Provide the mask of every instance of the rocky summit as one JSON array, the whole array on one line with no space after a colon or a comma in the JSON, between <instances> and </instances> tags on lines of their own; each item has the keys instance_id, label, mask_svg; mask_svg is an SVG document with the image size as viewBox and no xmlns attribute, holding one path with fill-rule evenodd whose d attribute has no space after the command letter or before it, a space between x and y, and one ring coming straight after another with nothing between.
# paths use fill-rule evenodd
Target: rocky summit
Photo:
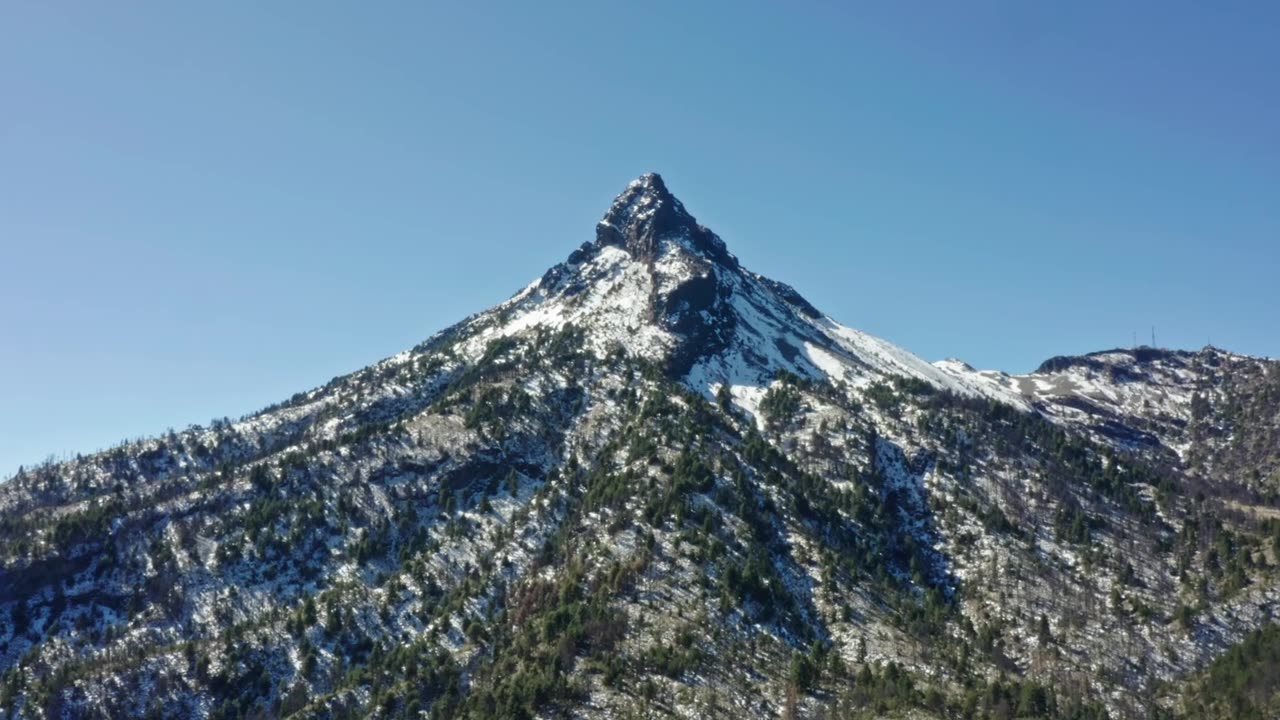
<instances>
[{"instance_id":1,"label":"rocky summit","mask_svg":"<svg viewBox=\"0 0 1280 720\"><path fill-rule=\"evenodd\" d=\"M409 350L257 412L22 471L0 485L0 712L11 718L209 717L386 718L1172 718L1280 716L1280 633L1272 623L1280 591L1280 363L1208 347L1194 352L1140 347L1051 359L1027 376L977 370L956 359L932 363L824 315L791 287L744 269L715 233L698 223L655 173L628 184L581 247L507 301L458 323Z\"/></svg>"}]
</instances>

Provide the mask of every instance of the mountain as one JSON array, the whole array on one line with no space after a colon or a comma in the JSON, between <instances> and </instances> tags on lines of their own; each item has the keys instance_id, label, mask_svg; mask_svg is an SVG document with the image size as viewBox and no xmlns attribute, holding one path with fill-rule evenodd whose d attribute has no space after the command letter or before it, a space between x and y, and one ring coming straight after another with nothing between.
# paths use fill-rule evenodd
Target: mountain
<instances>
[{"instance_id":1,"label":"mountain","mask_svg":"<svg viewBox=\"0 0 1280 720\"><path fill-rule=\"evenodd\" d=\"M1024 377L976 370L954 359L935 364L826 317L790 287L744 269L717 234L699 224L654 173L631 182L597 224L595 237L507 301L434 335L417 347L236 421L224 420L21 472L0 486L0 707L11 717L576 717L962 717L1143 718L1268 711L1270 666L1259 660L1280 594L1280 363L1208 348L1195 352L1140 348L1053 359ZM1217 660L1255 665L1238 697L1223 699Z\"/></svg>"}]
</instances>

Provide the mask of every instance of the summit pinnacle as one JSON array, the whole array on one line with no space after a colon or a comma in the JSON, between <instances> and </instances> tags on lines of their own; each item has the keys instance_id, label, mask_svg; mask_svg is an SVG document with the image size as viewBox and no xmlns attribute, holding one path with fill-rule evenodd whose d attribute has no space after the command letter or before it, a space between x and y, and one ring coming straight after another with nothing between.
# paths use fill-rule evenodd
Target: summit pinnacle
<instances>
[{"instance_id":1,"label":"summit pinnacle","mask_svg":"<svg viewBox=\"0 0 1280 720\"><path fill-rule=\"evenodd\" d=\"M728 253L722 240L708 229L700 225L684 206L667 188L661 176L650 171L633 180L614 201L596 227L596 243L598 247L613 246L624 248L636 259L651 260L658 254L660 239L683 239L684 243L709 259L732 267L737 265L736 259Z\"/></svg>"}]
</instances>

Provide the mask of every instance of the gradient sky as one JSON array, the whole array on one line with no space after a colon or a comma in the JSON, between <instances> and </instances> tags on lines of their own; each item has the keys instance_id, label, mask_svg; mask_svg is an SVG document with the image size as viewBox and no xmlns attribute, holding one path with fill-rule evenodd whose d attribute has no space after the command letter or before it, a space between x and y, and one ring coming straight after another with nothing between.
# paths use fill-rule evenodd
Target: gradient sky
<instances>
[{"instance_id":1,"label":"gradient sky","mask_svg":"<svg viewBox=\"0 0 1280 720\"><path fill-rule=\"evenodd\" d=\"M794 285L825 313L933 359L957 356L979 366L1026 372L1048 357L1130 344L1133 334L1175 347L1218 346L1253 354L1280 356L1280 3L1088 2L842 3L433 3L407 2L5 3L0 19L0 477L26 464L226 415L236 417L408 347L463 316L501 301L588 239L611 198L641 171L658 170L694 215L718 232L746 266Z\"/></svg>"}]
</instances>

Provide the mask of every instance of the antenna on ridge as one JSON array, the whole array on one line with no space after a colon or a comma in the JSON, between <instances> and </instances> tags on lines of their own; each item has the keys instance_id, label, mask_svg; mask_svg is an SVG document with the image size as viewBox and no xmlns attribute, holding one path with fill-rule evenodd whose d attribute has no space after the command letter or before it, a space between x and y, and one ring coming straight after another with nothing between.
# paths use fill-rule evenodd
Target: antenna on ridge
<instances>
[{"instance_id":1,"label":"antenna on ridge","mask_svg":"<svg viewBox=\"0 0 1280 720\"><path fill-rule=\"evenodd\" d=\"M1155 329L1154 324L1151 329L1151 347L1156 349L1156 340Z\"/></svg>"}]
</instances>

